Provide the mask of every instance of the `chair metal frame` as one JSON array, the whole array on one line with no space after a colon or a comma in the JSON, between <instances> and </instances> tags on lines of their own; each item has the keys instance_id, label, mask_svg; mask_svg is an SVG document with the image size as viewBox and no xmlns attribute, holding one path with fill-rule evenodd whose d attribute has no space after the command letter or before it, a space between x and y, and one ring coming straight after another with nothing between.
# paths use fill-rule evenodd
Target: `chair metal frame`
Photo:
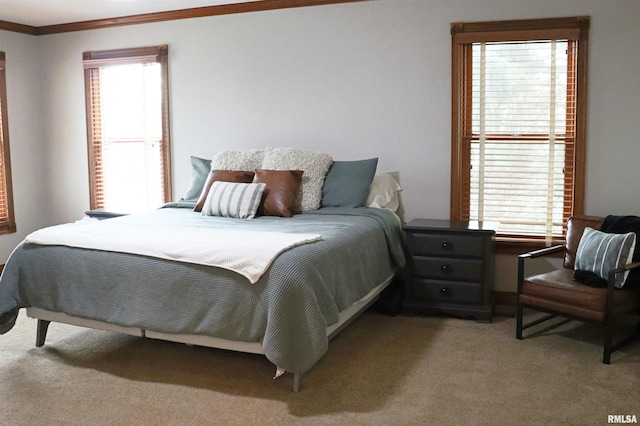
<instances>
[{"instance_id":1,"label":"chair metal frame","mask_svg":"<svg viewBox=\"0 0 640 426\"><path fill-rule=\"evenodd\" d=\"M630 263L609 272L604 317L604 321L596 321L557 311L542 308L538 306L528 304L520 302L520 296L525 276L525 260L532 259L546 256L565 251L566 245L557 245L522 254L518 256L518 278L517 297L516 320L516 337L519 341L523 339L523 330L537 325L559 316L591 323L601 324L603 328L603 364L611 364L611 353L640 337L640 321L636 326L634 332L629 336L619 342L613 344L614 297L615 288L614 284L616 275L640 267L640 262ZM548 315L531 321L525 324L523 321L524 308L534 309L538 311L547 313Z\"/></svg>"}]
</instances>

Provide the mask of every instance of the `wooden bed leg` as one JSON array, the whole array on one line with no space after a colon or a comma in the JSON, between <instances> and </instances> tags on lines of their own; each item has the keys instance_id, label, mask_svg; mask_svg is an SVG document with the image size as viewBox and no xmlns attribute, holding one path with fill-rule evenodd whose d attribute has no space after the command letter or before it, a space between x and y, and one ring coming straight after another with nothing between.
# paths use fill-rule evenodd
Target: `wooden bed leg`
<instances>
[{"instance_id":1,"label":"wooden bed leg","mask_svg":"<svg viewBox=\"0 0 640 426\"><path fill-rule=\"evenodd\" d=\"M295 393L299 392L301 383L301 374L297 373L294 373L293 388L293 392L295 392Z\"/></svg>"},{"instance_id":2,"label":"wooden bed leg","mask_svg":"<svg viewBox=\"0 0 640 426\"><path fill-rule=\"evenodd\" d=\"M44 345L48 328L50 321L38 319L37 326L36 343L36 347L41 347Z\"/></svg>"}]
</instances>

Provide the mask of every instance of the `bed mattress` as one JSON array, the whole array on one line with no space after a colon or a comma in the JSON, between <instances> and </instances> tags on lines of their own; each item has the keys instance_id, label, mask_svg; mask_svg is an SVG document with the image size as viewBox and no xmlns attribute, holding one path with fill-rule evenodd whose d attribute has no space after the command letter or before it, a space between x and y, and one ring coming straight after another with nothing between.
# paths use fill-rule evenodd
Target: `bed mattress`
<instances>
[{"instance_id":1,"label":"bed mattress","mask_svg":"<svg viewBox=\"0 0 640 426\"><path fill-rule=\"evenodd\" d=\"M278 255L265 273L253 284L244 276L223 268L187 263L147 256L90 249L21 243L8 260L0 280L0 334L9 331L14 324L19 308L33 307L77 317L166 334L200 335L241 342L260 344L265 355L274 365L293 373L304 373L316 363L328 348L327 328L339 322L339 314L368 293L404 265L401 230L397 216L388 210L369 208L325 208L287 218L269 216L246 220L202 216L192 211L189 205L172 204L151 213L131 215L109 220L129 224L153 224L161 234L163 226L176 223L189 229L204 227L271 232L309 233L322 235L319 241L294 247Z\"/></svg>"}]
</instances>

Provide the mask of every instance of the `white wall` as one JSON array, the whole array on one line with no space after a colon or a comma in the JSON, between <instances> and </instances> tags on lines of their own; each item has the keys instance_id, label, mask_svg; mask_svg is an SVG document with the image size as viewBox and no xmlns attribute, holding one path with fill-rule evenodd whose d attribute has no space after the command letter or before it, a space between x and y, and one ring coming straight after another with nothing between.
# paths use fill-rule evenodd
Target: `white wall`
<instances>
[{"instance_id":1,"label":"white wall","mask_svg":"<svg viewBox=\"0 0 640 426\"><path fill-rule=\"evenodd\" d=\"M45 161L47 189L52 195L42 226L77 219L89 207L82 63L82 51L164 44L169 44L174 180L174 197L179 198L189 183L189 155L212 157L219 149L289 146L330 152L335 159L380 158L379 170L399 172L406 220L416 217L448 218L449 210L450 152L450 22L539 18L591 15L588 147L586 209L588 214L640 214L640 204L636 201L629 183L640 179L640 145L635 138L640 134L640 81L637 77L640 61L636 43L640 38L640 3L636 0L481 0L379 0L366 2L248 13L53 35L39 37L38 52L49 67L42 69L42 139L37 160L27 156L26 164ZM498 289L514 289L511 270L507 278L499 279ZM5 251L12 245L0 237L0 248Z\"/></svg>"},{"instance_id":2,"label":"white wall","mask_svg":"<svg viewBox=\"0 0 640 426\"><path fill-rule=\"evenodd\" d=\"M439 27L438 43L446 47L434 55L429 52L430 41L420 34L421 20L412 14L412 3L392 2L373 2L366 5L317 7L223 16L43 37L42 52L45 61L56 62L56 69L44 76L44 88L55 92L44 96L48 146L55 150L56 163L70 157L69 167L55 170L52 178L66 194L56 200L53 210L57 221L72 220L88 207L82 71L80 60L82 51L169 43L174 179L175 196L179 197L186 189L189 179L189 155L211 157L220 149L239 147L292 146L329 152L337 159L351 159L378 156L380 170L400 171L400 180L419 183L417 197L424 199L426 194L439 200L448 199L449 139L448 122L448 112L441 102L448 102L448 22L426 24ZM439 207L433 214L448 215L448 202L432 204ZM431 168L427 176L435 174L439 178L425 180L424 166Z\"/></svg>"},{"instance_id":3,"label":"white wall","mask_svg":"<svg viewBox=\"0 0 640 426\"><path fill-rule=\"evenodd\" d=\"M41 97L40 84L40 64L38 56L38 40L32 36L4 31L0 31L0 50L6 53L7 106L14 199L14 210L17 221L17 233L0 235L0 264L4 264L14 247L29 233L47 223L50 212L50 192L55 188L48 186L48 159L43 153L43 140L41 120L43 115L40 106Z\"/></svg>"}]
</instances>

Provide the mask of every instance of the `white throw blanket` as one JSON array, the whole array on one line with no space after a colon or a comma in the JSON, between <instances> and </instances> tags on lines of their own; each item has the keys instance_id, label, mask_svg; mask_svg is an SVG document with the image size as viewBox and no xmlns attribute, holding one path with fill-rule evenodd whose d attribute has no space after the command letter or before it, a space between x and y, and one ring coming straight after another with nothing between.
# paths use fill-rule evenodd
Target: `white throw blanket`
<instances>
[{"instance_id":1,"label":"white throw blanket","mask_svg":"<svg viewBox=\"0 0 640 426\"><path fill-rule=\"evenodd\" d=\"M295 246L320 240L322 236L315 234L305 234L249 231L177 226L164 226L160 229L157 227L125 223L113 220L96 221L84 220L78 222L44 228L30 234L25 238L26 243L44 245L58 245L82 248L136 254L182 262L220 267L236 272L246 277L252 283L256 283L278 255L284 251Z\"/></svg>"}]
</instances>

